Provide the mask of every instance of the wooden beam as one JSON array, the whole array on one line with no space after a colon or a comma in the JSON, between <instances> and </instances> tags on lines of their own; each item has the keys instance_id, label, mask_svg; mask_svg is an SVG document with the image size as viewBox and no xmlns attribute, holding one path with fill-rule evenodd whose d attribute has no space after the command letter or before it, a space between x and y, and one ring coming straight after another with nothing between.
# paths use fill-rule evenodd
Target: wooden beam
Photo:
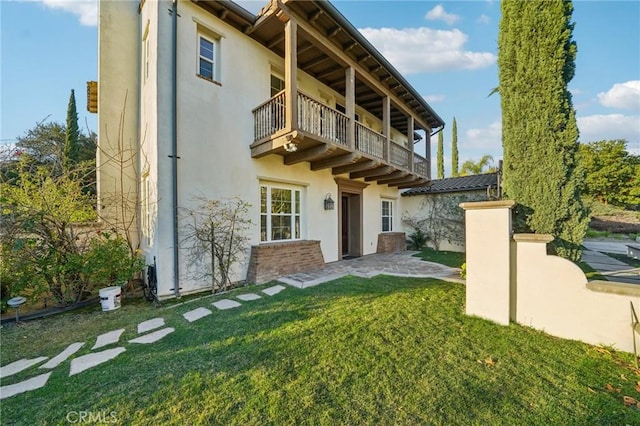
<instances>
[{"instance_id":1,"label":"wooden beam","mask_svg":"<svg viewBox=\"0 0 640 426\"><path fill-rule=\"evenodd\" d=\"M384 96L382 104L382 117L383 115L382 124L382 133L386 139L386 149L384 155L385 160L390 161L390 151L391 147L390 138L390 100L389 96Z\"/></svg>"},{"instance_id":2,"label":"wooden beam","mask_svg":"<svg viewBox=\"0 0 640 426\"><path fill-rule=\"evenodd\" d=\"M311 161L314 159L332 152L337 148L327 144L321 144L308 149L290 154L284 157L284 165L291 165L306 161Z\"/></svg>"},{"instance_id":3,"label":"wooden beam","mask_svg":"<svg viewBox=\"0 0 640 426\"><path fill-rule=\"evenodd\" d=\"M324 12L320 9L318 9L316 10L307 16L307 20L309 23L313 23L314 21L318 19L318 17Z\"/></svg>"},{"instance_id":4,"label":"wooden beam","mask_svg":"<svg viewBox=\"0 0 640 426\"><path fill-rule=\"evenodd\" d=\"M330 57L325 55L322 55L304 64L301 65L305 68L309 68L313 67L330 59Z\"/></svg>"},{"instance_id":5,"label":"wooden beam","mask_svg":"<svg viewBox=\"0 0 640 426\"><path fill-rule=\"evenodd\" d=\"M311 162L311 170L314 171L356 163L362 156L357 153L350 153L342 155L323 159Z\"/></svg>"},{"instance_id":6,"label":"wooden beam","mask_svg":"<svg viewBox=\"0 0 640 426\"><path fill-rule=\"evenodd\" d=\"M383 184L389 181L397 180L399 178L407 177L408 173L400 170L397 170L393 172L383 177L377 176L367 177L366 176L365 181L376 181L380 184Z\"/></svg>"},{"instance_id":7,"label":"wooden beam","mask_svg":"<svg viewBox=\"0 0 640 426\"><path fill-rule=\"evenodd\" d=\"M357 44L355 41L354 41L347 43L343 44L343 51L346 52L347 52L354 48Z\"/></svg>"},{"instance_id":8,"label":"wooden beam","mask_svg":"<svg viewBox=\"0 0 640 426\"><path fill-rule=\"evenodd\" d=\"M379 176L384 176L389 174L395 170L395 168L388 166L383 166L373 169L359 171L350 173L350 178L353 179L365 177Z\"/></svg>"},{"instance_id":9,"label":"wooden beam","mask_svg":"<svg viewBox=\"0 0 640 426\"><path fill-rule=\"evenodd\" d=\"M407 134L408 146L409 144L411 149L410 158L410 169L412 173L414 170L414 119L412 115L407 118Z\"/></svg>"},{"instance_id":10,"label":"wooden beam","mask_svg":"<svg viewBox=\"0 0 640 426\"><path fill-rule=\"evenodd\" d=\"M350 165L346 165L332 168L332 174L337 175L347 173L369 170L380 166L381 164L380 162L373 160L365 160L367 161L357 163Z\"/></svg>"},{"instance_id":11,"label":"wooden beam","mask_svg":"<svg viewBox=\"0 0 640 426\"><path fill-rule=\"evenodd\" d=\"M324 34L306 20L306 16L301 16L295 12L285 3L279 3L281 8L285 10L292 16L299 16L298 24L304 31L307 36L315 40L315 44L320 48L327 51L340 63L345 66L349 65L353 66L363 82L382 93L387 93L392 99L399 109L407 115L415 115L413 109L407 105L387 88L384 84L380 83L377 78L369 73L366 65L361 62L371 57L370 53L359 57L355 63L350 55L341 50L342 45L335 45L335 43L329 43L324 36ZM420 117L416 117L416 121L423 127L432 127ZM396 87L400 85L399 82Z\"/></svg>"},{"instance_id":12,"label":"wooden beam","mask_svg":"<svg viewBox=\"0 0 640 426\"><path fill-rule=\"evenodd\" d=\"M339 26L334 27L334 28L327 32L327 38L331 38L333 37L340 32L342 28Z\"/></svg>"},{"instance_id":13,"label":"wooden beam","mask_svg":"<svg viewBox=\"0 0 640 426\"><path fill-rule=\"evenodd\" d=\"M285 37L284 34L284 32L268 42L267 45L268 48L271 49L276 45L283 41Z\"/></svg>"},{"instance_id":14,"label":"wooden beam","mask_svg":"<svg viewBox=\"0 0 640 426\"><path fill-rule=\"evenodd\" d=\"M310 43L306 43L298 48L298 54L300 55L314 47L314 44Z\"/></svg>"},{"instance_id":15,"label":"wooden beam","mask_svg":"<svg viewBox=\"0 0 640 426\"><path fill-rule=\"evenodd\" d=\"M219 17L222 21L223 20L227 17L228 13L228 10L226 9L224 9L220 15Z\"/></svg>"},{"instance_id":16,"label":"wooden beam","mask_svg":"<svg viewBox=\"0 0 640 426\"><path fill-rule=\"evenodd\" d=\"M349 120L347 124L347 135L348 145L353 151L355 148L355 71L353 67L348 67L345 71L345 110Z\"/></svg>"},{"instance_id":17,"label":"wooden beam","mask_svg":"<svg viewBox=\"0 0 640 426\"><path fill-rule=\"evenodd\" d=\"M407 176L389 181L380 181L377 183L386 184L390 186L395 186L403 184L408 184L414 182L419 179L416 175L411 174L407 175Z\"/></svg>"},{"instance_id":18,"label":"wooden beam","mask_svg":"<svg viewBox=\"0 0 640 426\"><path fill-rule=\"evenodd\" d=\"M315 75L315 76L317 79L321 79L326 77L339 71L342 70L342 66L338 65L337 65L321 73Z\"/></svg>"},{"instance_id":19,"label":"wooden beam","mask_svg":"<svg viewBox=\"0 0 640 426\"><path fill-rule=\"evenodd\" d=\"M420 179L416 181L411 183L397 185L398 189L402 189L418 187L425 186L428 184L429 180L425 179Z\"/></svg>"}]
</instances>

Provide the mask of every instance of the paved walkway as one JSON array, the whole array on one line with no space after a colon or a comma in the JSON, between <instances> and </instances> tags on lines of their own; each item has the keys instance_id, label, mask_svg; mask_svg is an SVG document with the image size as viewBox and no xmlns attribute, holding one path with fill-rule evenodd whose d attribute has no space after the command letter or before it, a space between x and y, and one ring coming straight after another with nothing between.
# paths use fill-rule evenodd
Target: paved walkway
<instances>
[{"instance_id":1,"label":"paved walkway","mask_svg":"<svg viewBox=\"0 0 640 426\"><path fill-rule=\"evenodd\" d=\"M640 269L634 268L628 264L604 254L607 253L617 253L626 254L626 244L631 244L632 242L591 241L590 241L588 240L582 244L587 250L583 250L582 260L606 277L608 280L640 285Z\"/></svg>"},{"instance_id":2,"label":"paved walkway","mask_svg":"<svg viewBox=\"0 0 640 426\"><path fill-rule=\"evenodd\" d=\"M460 282L459 269L448 267L440 264L424 261L413 255L419 252L411 251L394 253L374 254L352 259L328 263L317 269L307 272L288 275L277 280L298 288L306 288L343 277L347 275L351 275L368 278L381 274L408 277L431 277Z\"/></svg>"},{"instance_id":3,"label":"paved walkway","mask_svg":"<svg viewBox=\"0 0 640 426\"><path fill-rule=\"evenodd\" d=\"M3 379L0 388L0 400L19 394L41 388L46 385L53 369L70 360L60 368L68 368L69 376L79 374L113 360L126 351L129 346L137 344L151 345L175 331L175 327L167 327L164 318L153 318L136 325L137 337L125 342L119 341L125 329L113 330L97 336L90 352L79 356L73 356L88 342L77 342L70 345L43 365L48 358L43 356L31 359L22 359L0 367L0 378ZM416 252L397 253L369 255L359 258L327 264L316 270L304 273L289 275L278 280L283 283L301 289L316 285L348 275L354 275L368 278L381 274L417 277L432 277L460 282L459 269L447 267L443 265L423 261L413 256ZM272 297L288 288L282 285L275 285L255 293L247 293L233 296L236 300L216 298L210 305L219 310L234 309L263 297ZM212 310L205 307L198 307L182 314L187 322L199 321L212 314ZM32 368L32 377L18 382L5 378ZM181 327L178 321L174 326Z\"/></svg>"}]
</instances>

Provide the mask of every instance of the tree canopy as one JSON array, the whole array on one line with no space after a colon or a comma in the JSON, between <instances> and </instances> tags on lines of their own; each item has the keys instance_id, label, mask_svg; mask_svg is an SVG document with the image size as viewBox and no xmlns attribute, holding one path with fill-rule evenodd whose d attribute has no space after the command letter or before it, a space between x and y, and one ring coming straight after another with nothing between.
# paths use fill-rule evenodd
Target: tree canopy
<instances>
[{"instance_id":1,"label":"tree canopy","mask_svg":"<svg viewBox=\"0 0 640 426\"><path fill-rule=\"evenodd\" d=\"M580 247L589 219L579 196L584 174L577 161L578 147L578 128L568 84L575 74L576 43L572 40L573 26L572 20L573 4L569 1L532 0L528 1L504 0L501 4L501 16L498 45L499 91L501 97L503 149L504 153L503 172L503 188L507 196L519 204L518 211L530 231L555 235L554 246L557 253L574 260L580 257Z\"/></svg>"}]
</instances>

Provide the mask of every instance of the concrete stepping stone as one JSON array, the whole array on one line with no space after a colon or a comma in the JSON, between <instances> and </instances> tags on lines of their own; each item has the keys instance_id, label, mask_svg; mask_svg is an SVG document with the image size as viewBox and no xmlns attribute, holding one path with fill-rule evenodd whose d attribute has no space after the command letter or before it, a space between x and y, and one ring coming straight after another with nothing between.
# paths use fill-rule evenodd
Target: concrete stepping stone
<instances>
[{"instance_id":1,"label":"concrete stepping stone","mask_svg":"<svg viewBox=\"0 0 640 426\"><path fill-rule=\"evenodd\" d=\"M217 309L222 310L230 309L235 308L240 306L242 305L238 302L228 299L223 299L216 302L214 302L211 304L217 308Z\"/></svg>"},{"instance_id":2,"label":"concrete stepping stone","mask_svg":"<svg viewBox=\"0 0 640 426\"><path fill-rule=\"evenodd\" d=\"M275 285L277 286L270 287L266 289L262 290L262 292L270 296L272 296L279 293L280 292L285 289L285 287L281 285Z\"/></svg>"},{"instance_id":3,"label":"concrete stepping stone","mask_svg":"<svg viewBox=\"0 0 640 426\"><path fill-rule=\"evenodd\" d=\"M90 349L97 349L105 346L111 344L118 342L121 335L126 329L119 329L113 331L102 334L98 336L95 345Z\"/></svg>"},{"instance_id":4,"label":"concrete stepping stone","mask_svg":"<svg viewBox=\"0 0 640 426\"><path fill-rule=\"evenodd\" d=\"M175 330L175 329L171 327L166 327L168 328L161 329L151 333L138 337L129 341L129 343L135 343L148 344L153 343L161 339Z\"/></svg>"},{"instance_id":5,"label":"concrete stepping stone","mask_svg":"<svg viewBox=\"0 0 640 426\"><path fill-rule=\"evenodd\" d=\"M143 323L138 324L137 328L138 334L144 333L148 331L162 327L165 325L164 318L155 318L150 320L142 322Z\"/></svg>"},{"instance_id":6,"label":"concrete stepping stone","mask_svg":"<svg viewBox=\"0 0 640 426\"><path fill-rule=\"evenodd\" d=\"M84 344L84 343L77 342L70 345L62 352L50 360L45 364L39 367L41 369L52 369L56 367L67 359L72 355L78 351Z\"/></svg>"},{"instance_id":7,"label":"concrete stepping stone","mask_svg":"<svg viewBox=\"0 0 640 426\"><path fill-rule=\"evenodd\" d=\"M260 295L253 293L250 293L246 294L242 294L237 296L237 298L243 301L250 301L260 299L261 297Z\"/></svg>"},{"instance_id":8,"label":"concrete stepping stone","mask_svg":"<svg viewBox=\"0 0 640 426\"><path fill-rule=\"evenodd\" d=\"M7 377L22 371L30 367L40 363L49 357L37 357L39 358L27 359L21 359L0 368L0 378Z\"/></svg>"},{"instance_id":9,"label":"concrete stepping stone","mask_svg":"<svg viewBox=\"0 0 640 426\"><path fill-rule=\"evenodd\" d=\"M72 376L79 373L104 363L113 359L126 350L124 347L119 347L110 349L95 353L92 353L72 359L69 376Z\"/></svg>"},{"instance_id":10,"label":"concrete stepping stone","mask_svg":"<svg viewBox=\"0 0 640 426\"><path fill-rule=\"evenodd\" d=\"M48 372L21 382L5 386L0 387L0 399L4 399L24 392L37 389L43 387L47 382L52 372Z\"/></svg>"},{"instance_id":11,"label":"concrete stepping stone","mask_svg":"<svg viewBox=\"0 0 640 426\"><path fill-rule=\"evenodd\" d=\"M187 312L183 314L183 316L187 321L192 322L196 321L206 316L210 315L213 312L207 308L201 307Z\"/></svg>"}]
</instances>

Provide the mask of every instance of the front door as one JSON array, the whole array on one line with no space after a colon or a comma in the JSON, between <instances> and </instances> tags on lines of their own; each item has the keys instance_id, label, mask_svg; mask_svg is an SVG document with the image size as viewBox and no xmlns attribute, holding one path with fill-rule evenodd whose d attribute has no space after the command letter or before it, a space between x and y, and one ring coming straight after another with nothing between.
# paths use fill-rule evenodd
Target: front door
<instances>
[{"instance_id":1,"label":"front door","mask_svg":"<svg viewBox=\"0 0 640 426\"><path fill-rule=\"evenodd\" d=\"M342 252L342 256L344 257L349 255L349 205L349 196L344 194L341 198L341 224Z\"/></svg>"}]
</instances>

